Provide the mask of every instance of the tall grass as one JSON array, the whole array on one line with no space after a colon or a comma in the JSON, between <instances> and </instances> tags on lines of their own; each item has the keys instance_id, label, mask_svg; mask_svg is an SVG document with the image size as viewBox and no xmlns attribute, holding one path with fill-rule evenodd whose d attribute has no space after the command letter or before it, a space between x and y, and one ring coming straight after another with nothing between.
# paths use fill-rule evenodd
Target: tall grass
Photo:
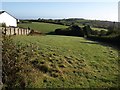
<instances>
[{"instance_id":1,"label":"tall grass","mask_svg":"<svg viewBox=\"0 0 120 90\"><path fill-rule=\"evenodd\" d=\"M33 82L34 80L30 74L30 73L34 73L32 66L30 63L30 62L32 59L32 58L36 57L34 53L35 47L32 45L23 45L20 43L16 45L11 38L12 37L6 36L3 37L3 42L2 59L3 63L2 67L3 71L2 74L3 76L2 81L4 85L3 84L3 88L16 88L14 87L24 88L28 86L29 86L30 83L28 82L32 81Z\"/></svg>"}]
</instances>

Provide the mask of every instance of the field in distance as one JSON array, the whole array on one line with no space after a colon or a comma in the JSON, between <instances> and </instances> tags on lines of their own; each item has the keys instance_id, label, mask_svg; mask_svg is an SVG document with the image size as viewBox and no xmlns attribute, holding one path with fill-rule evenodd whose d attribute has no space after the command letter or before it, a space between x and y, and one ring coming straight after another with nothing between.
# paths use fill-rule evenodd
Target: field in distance
<instances>
[{"instance_id":1,"label":"field in distance","mask_svg":"<svg viewBox=\"0 0 120 90\"><path fill-rule=\"evenodd\" d=\"M29 28L37 31L41 31L43 33L47 33L55 31L55 29L62 28L66 28L69 26L55 24L48 23L38 22L33 22L31 23L24 23L18 24L19 27L28 28L29 26ZM107 31L107 29L101 28L99 28L91 27L92 30L102 31L101 30ZM78 24L81 28L85 26L81 25Z\"/></svg>"},{"instance_id":2,"label":"field in distance","mask_svg":"<svg viewBox=\"0 0 120 90\"><path fill-rule=\"evenodd\" d=\"M24 23L18 24L19 27L28 28L29 26L29 28L37 31L41 31L43 33L48 33L54 31L56 30L54 29L61 28L66 28L68 26L54 24L46 23L37 22L34 22L30 23Z\"/></svg>"}]
</instances>

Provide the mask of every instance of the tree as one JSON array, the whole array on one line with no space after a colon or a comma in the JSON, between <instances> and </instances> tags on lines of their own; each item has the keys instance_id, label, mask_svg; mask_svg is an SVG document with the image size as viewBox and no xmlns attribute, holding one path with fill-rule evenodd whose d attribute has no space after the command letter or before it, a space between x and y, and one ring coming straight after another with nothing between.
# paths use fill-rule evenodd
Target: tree
<instances>
[{"instance_id":1,"label":"tree","mask_svg":"<svg viewBox=\"0 0 120 90\"><path fill-rule=\"evenodd\" d=\"M56 29L55 32L56 34L61 35L75 36L79 36L84 37L84 33L82 29L77 25L73 25L65 29Z\"/></svg>"},{"instance_id":2,"label":"tree","mask_svg":"<svg viewBox=\"0 0 120 90\"><path fill-rule=\"evenodd\" d=\"M92 30L89 25L87 25L83 27L84 34L87 36L89 36L92 32Z\"/></svg>"}]
</instances>

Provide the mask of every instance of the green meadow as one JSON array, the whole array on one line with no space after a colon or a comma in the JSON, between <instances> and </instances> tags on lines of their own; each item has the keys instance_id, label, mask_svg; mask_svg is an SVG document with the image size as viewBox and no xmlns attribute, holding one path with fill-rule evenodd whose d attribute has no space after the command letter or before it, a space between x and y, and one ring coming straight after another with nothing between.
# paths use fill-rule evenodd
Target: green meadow
<instances>
[{"instance_id":1,"label":"green meadow","mask_svg":"<svg viewBox=\"0 0 120 90\"><path fill-rule=\"evenodd\" d=\"M26 87L35 88L103 88L101 87L108 88L113 87L117 88L119 83L118 80L119 71L120 71L118 67L118 51L115 49L104 44L97 42L87 40L81 37L64 36L54 35L46 35L44 36L14 36L13 39L14 43L18 44L21 43L21 45L27 45L31 44L36 46L36 50L33 52L38 56L36 57L31 57L32 63L31 68L29 69L34 70L34 71L30 73L26 77L29 82L26 86ZM31 80L31 78L34 78L34 81ZM42 27L40 28L44 28L46 27ZM47 26L50 27L52 26ZM55 28L58 26L54 27ZM30 75L31 77L28 76Z\"/></svg>"},{"instance_id":2,"label":"green meadow","mask_svg":"<svg viewBox=\"0 0 120 90\"><path fill-rule=\"evenodd\" d=\"M42 32L42 33L46 33L51 32L58 28L66 28L68 26L59 25L47 23L35 22L31 22L33 23L26 23L18 24L19 27L28 28L29 27L31 29Z\"/></svg>"},{"instance_id":3,"label":"green meadow","mask_svg":"<svg viewBox=\"0 0 120 90\"><path fill-rule=\"evenodd\" d=\"M47 23L37 22L34 22L30 23L24 23L18 24L19 27L28 28L29 27L31 29L42 32L43 33L47 33L55 31L55 29L62 28L66 28L69 26L60 25ZM91 27L92 30L102 31L101 30L107 31L107 29L101 28L99 28ZM81 28L85 26L81 25L78 24Z\"/></svg>"},{"instance_id":4,"label":"green meadow","mask_svg":"<svg viewBox=\"0 0 120 90\"><path fill-rule=\"evenodd\" d=\"M98 28L92 27L92 30L102 31L100 30L109 31L106 29L102 28Z\"/></svg>"}]
</instances>

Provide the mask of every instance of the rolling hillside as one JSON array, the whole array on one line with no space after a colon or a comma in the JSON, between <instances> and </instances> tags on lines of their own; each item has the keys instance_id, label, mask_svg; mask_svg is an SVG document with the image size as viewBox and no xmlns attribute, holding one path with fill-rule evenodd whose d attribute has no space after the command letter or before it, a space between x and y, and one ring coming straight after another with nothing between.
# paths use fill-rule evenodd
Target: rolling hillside
<instances>
[{"instance_id":1,"label":"rolling hillside","mask_svg":"<svg viewBox=\"0 0 120 90\"><path fill-rule=\"evenodd\" d=\"M18 24L19 27L28 28L29 26L29 28L37 31L41 31L42 33L46 33L51 32L58 28L66 28L68 26L59 25L46 23L33 22L31 23L26 23Z\"/></svg>"},{"instance_id":2,"label":"rolling hillside","mask_svg":"<svg viewBox=\"0 0 120 90\"><path fill-rule=\"evenodd\" d=\"M56 30L54 29L63 28L67 28L68 26L61 25L48 23L40 22L32 22L30 23L24 23L18 24L18 27L28 28L29 27L31 29L42 32L43 33L48 33L53 32ZM103 28L99 28L91 27L92 30L101 31L101 30L108 31L108 30ZM78 24L81 28L84 27L83 25L79 24Z\"/></svg>"},{"instance_id":3,"label":"rolling hillside","mask_svg":"<svg viewBox=\"0 0 120 90\"><path fill-rule=\"evenodd\" d=\"M50 35L48 35L44 36L16 36L13 38L15 43L17 44L21 43L21 45L28 45L28 47L31 43L34 47L35 45L36 50L31 50L38 56L36 57L32 56L29 60L30 62L32 59L32 69L35 70L34 73L27 74L30 75L36 79L33 82L30 78L26 79L30 82L26 85L26 87L45 88L45 87L50 88L60 88L58 87L65 88L93 88L93 87L97 88L108 87L108 88L113 87L118 87L118 75L119 70L118 65L118 54L117 50L114 49L105 45L103 45L97 42L90 41L80 37L62 36Z\"/></svg>"}]
</instances>

